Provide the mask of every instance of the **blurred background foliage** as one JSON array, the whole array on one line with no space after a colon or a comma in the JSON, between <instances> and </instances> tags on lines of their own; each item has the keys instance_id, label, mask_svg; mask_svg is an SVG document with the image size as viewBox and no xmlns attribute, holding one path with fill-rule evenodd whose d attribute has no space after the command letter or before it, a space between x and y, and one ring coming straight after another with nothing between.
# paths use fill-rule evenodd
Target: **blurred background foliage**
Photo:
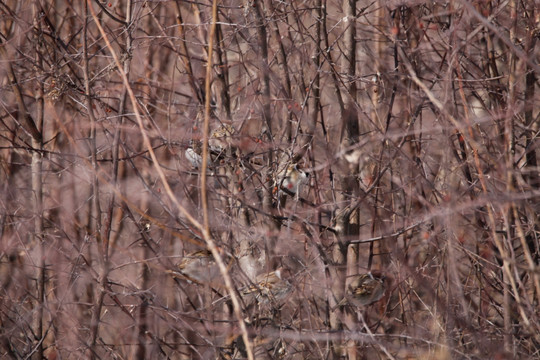
<instances>
[{"instance_id":1,"label":"blurred background foliage","mask_svg":"<svg viewBox=\"0 0 540 360\"><path fill-rule=\"evenodd\" d=\"M540 251L539 98L538 93L540 16L537 1L327 1L219 0L214 18L211 1L69 1L0 1L0 353L3 358L66 359L85 358L256 359L424 359L537 358L540 351ZM358 274L384 285L370 301L347 301ZM244 332L229 300L232 289L239 295ZM228 288L214 256L222 258L233 285ZM206 140L209 148L206 172L201 157ZM280 269L284 279L264 275ZM207 251L209 238L218 247ZM205 213L209 232L205 235Z\"/></svg>"}]
</instances>

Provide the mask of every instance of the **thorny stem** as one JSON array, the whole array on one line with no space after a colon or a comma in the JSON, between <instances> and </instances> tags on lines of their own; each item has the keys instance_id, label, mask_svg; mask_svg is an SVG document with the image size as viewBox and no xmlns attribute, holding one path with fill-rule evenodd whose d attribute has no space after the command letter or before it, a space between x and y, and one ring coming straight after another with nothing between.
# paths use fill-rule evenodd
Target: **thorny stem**
<instances>
[{"instance_id":1,"label":"thorny stem","mask_svg":"<svg viewBox=\"0 0 540 360\"><path fill-rule=\"evenodd\" d=\"M214 257L224 279L226 289L231 297L235 315L238 320L248 355L248 359L253 359L253 356L246 326L241 311L240 303L232 285L232 281L227 268L207 227L204 226L191 215L179 202L172 190L160 166L156 155L151 146L150 140L144 127L138 103L119 59L105 31L101 25L93 8L88 5L92 16L117 66L118 71L126 87L132 104L135 117L137 121L143 142L149 153L154 167L164 187L166 193L181 214L187 218L192 224L200 230L207 245ZM213 7L213 21L215 22L217 14L217 0L214 0ZM91 0L86 0L89 5Z\"/></svg>"}]
</instances>

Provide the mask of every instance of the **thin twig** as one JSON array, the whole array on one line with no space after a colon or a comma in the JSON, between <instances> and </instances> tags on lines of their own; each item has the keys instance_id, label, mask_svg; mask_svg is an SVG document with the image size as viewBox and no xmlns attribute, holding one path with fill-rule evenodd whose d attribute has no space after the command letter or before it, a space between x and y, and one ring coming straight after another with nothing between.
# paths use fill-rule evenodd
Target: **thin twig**
<instances>
[{"instance_id":1,"label":"thin twig","mask_svg":"<svg viewBox=\"0 0 540 360\"><path fill-rule=\"evenodd\" d=\"M179 202L173 192L159 164L157 157L153 150L148 136L144 127L140 111L139 106L126 74L123 69L119 58L102 26L101 25L93 8L89 6L91 14L117 66L117 69L127 89L144 144L148 150L154 167L164 187L166 193L171 200L182 215L186 217L195 227L199 228L209 249L212 253L224 278L226 287L231 297L235 314L239 323L248 353L248 358L253 359L246 326L242 316L240 304L233 287L231 278L215 243L207 229L190 214ZM214 0L214 6L217 6L217 0Z\"/></svg>"}]
</instances>

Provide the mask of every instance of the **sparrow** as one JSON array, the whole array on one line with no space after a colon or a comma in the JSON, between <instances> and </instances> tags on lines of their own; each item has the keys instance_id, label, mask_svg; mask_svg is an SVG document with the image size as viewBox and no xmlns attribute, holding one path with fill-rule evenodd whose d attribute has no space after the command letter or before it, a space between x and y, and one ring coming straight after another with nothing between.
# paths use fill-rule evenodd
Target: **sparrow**
<instances>
[{"instance_id":1,"label":"sparrow","mask_svg":"<svg viewBox=\"0 0 540 360\"><path fill-rule=\"evenodd\" d=\"M308 179L308 175L304 171L299 168L297 164L289 164L285 170L278 173L278 178L279 180L277 186L279 190L281 195L282 190L294 194L298 194L303 184L307 183Z\"/></svg>"},{"instance_id":2,"label":"sparrow","mask_svg":"<svg viewBox=\"0 0 540 360\"><path fill-rule=\"evenodd\" d=\"M206 250L200 250L189 254L183 257L182 261L176 265L176 269L174 271L170 271L174 276L186 279L188 282L205 283L211 282L217 279L221 274L213 256L211 252L205 249Z\"/></svg>"},{"instance_id":3,"label":"sparrow","mask_svg":"<svg viewBox=\"0 0 540 360\"><path fill-rule=\"evenodd\" d=\"M235 134L235 130L233 126L229 124L223 124L215 129L210 135L208 142L210 150L214 153L218 155L224 152L227 147L231 145L230 141L230 137L231 137Z\"/></svg>"},{"instance_id":4,"label":"sparrow","mask_svg":"<svg viewBox=\"0 0 540 360\"><path fill-rule=\"evenodd\" d=\"M190 162L193 167L197 169L201 167L202 163L202 142L199 140L192 139L194 140L190 140L190 144L185 151L185 155L187 160ZM209 166L211 163L211 159L209 156L208 161Z\"/></svg>"},{"instance_id":5,"label":"sparrow","mask_svg":"<svg viewBox=\"0 0 540 360\"><path fill-rule=\"evenodd\" d=\"M346 303L359 307L370 305L380 300L385 294L388 283L386 277L379 274L373 274L370 272L368 273L360 274L353 276L346 289L345 298L337 305L340 306Z\"/></svg>"},{"instance_id":6,"label":"sparrow","mask_svg":"<svg viewBox=\"0 0 540 360\"><path fill-rule=\"evenodd\" d=\"M245 249L241 250L238 256L238 264L242 273L249 281L256 282L257 275L264 266L266 262L266 251L251 243Z\"/></svg>"},{"instance_id":7,"label":"sparrow","mask_svg":"<svg viewBox=\"0 0 540 360\"><path fill-rule=\"evenodd\" d=\"M223 124L212 132L208 140L208 165L210 166L214 164L218 159L223 157L225 149L230 145L229 138L235 133L235 129L231 125ZM197 139L193 139L185 151L186 158L194 168L200 168L202 164L202 141Z\"/></svg>"},{"instance_id":8,"label":"sparrow","mask_svg":"<svg viewBox=\"0 0 540 360\"><path fill-rule=\"evenodd\" d=\"M258 275L254 284L241 290L240 293L245 299L250 300L254 299L261 305L272 303L273 304L278 304L286 298L293 289L293 287L289 280L291 276L290 270L285 268L279 268L276 270L271 272Z\"/></svg>"}]
</instances>

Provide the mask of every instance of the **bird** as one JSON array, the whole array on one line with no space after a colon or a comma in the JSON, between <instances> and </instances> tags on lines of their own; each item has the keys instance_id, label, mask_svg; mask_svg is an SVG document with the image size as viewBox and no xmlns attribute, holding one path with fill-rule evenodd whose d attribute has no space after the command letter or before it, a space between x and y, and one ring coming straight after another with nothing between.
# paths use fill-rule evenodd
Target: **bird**
<instances>
[{"instance_id":1,"label":"bird","mask_svg":"<svg viewBox=\"0 0 540 360\"><path fill-rule=\"evenodd\" d=\"M363 274L354 275L346 288L345 298L336 306L341 306L347 303L359 307L367 306L377 302L382 299L386 292L388 283L388 279L381 274L368 272Z\"/></svg>"},{"instance_id":2,"label":"bird","mask_svg":"<svg viewBox=\"0 0 540 360\"><path fill-rule=\"evenodd\" d=\"M202 142L199 140L192 139L190 142L189 146L186 148L185 153L186 159L190 162L193 167L197 169L201 167L202 163ZM210 165L211 161L209 161Z\"/></svg>"},{"instance_id":3,"label":"bird","mask_svg":"<svg viewBox=\"0 0 540 360\"><path fill-rule=\"evenodd\" d=\"M293 290L293 286L289 280L291 277L291 273L289 269L281 267L273 271L258 275L255 283L241 290L240 293L244 299L250 300L255 299L260 305L271 304L269 303L279 305L289 294Z\"/></svg>"},{"instance_id":4,"label":"bird","mask_svg":"<svg viewBox=\"0 0 540 360\"><path fill-rule=\"evenodd\" d=\"M227 147L230 146L230 138L235 132L233 125L223 124L211 133L208 140L208 165L211 166L215 164L219 159L223 159ZM203 145L201 139L192 139L185 151L186 158L194 168L199 169L202 164L202 149Z\"/></svg>"},{"instance_id":5,"label":"bird","mask_svg":"<svg viewBox=\"0 0 540 360\"><path fill-rule=\"evenodd\" d=\"M204 249L186 255L179 264L176 265L176 269L170 272L176 277L185 278L188 282L203 283L209 283L219 278L221 274L218 266L210 250Z\"/></svg>"},{"instance_id":6,"label":"bird","mask_svg":"<svg viewBox=\"0 0 540 360\"><path fill-rule=\"evenodd\" d=\"M223 124L217 128L210 134L208 142L210 150L217 155L221 155L225 151L227 147L231 145L231 137L235 134L235 130L233 126L229 124Z\"/></svg>"},{"instance_id":7,"label":"bird","mask_svg":"<svg viewBox=\"0 0 540 360\"><path fill-rule=\"evenodd\" d=\"M285 170L278 173L278 182L277 186L280 193L284 190L289 193L295 195L299 193L303 184L307 183L308 179L308 175L304 171L299 168L297 164L289 164Z\"/></svg>"},{"instance_id":8,"label":"bird","mask_svg":"<svg viewBox=\"0 0 540 360\"><path fill-rule=\"evenodd\" d=\"M254 242L246 241L243 245L239 252L238 256L238 265L242 273L248 281L256 282L257 275L264 266L266 262L266 250L258 246Z\"/></svg>"}]
</instances>

